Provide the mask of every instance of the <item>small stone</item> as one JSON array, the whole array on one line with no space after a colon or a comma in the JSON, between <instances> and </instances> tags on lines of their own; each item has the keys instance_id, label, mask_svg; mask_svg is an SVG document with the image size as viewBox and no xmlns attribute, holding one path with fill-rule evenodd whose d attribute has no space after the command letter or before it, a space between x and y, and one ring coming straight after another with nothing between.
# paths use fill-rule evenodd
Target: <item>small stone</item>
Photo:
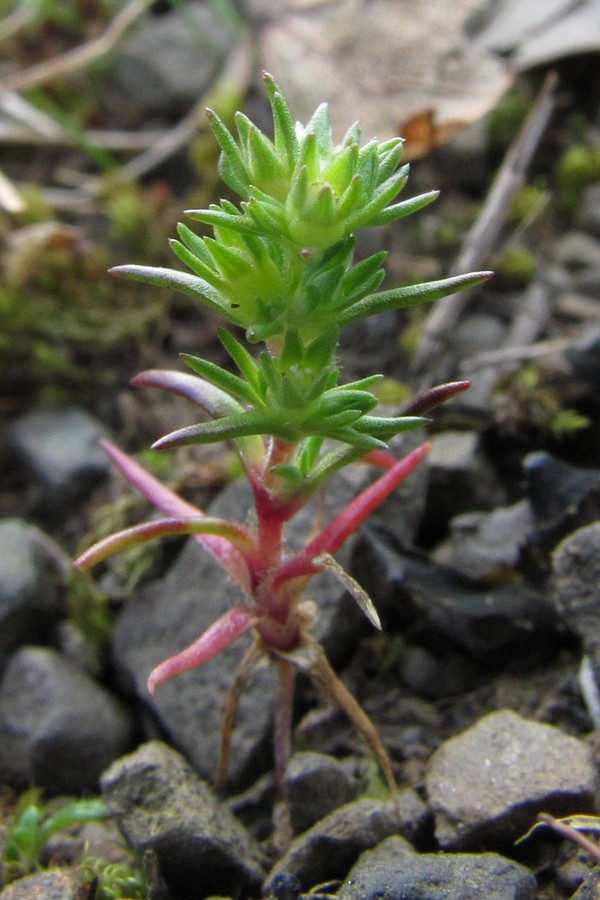
<instances>
[{"instance_id":1,"label":"small stone","mask_svg":"<svg viewBox=\"0 0 600 900\"><path fill-rule=\"evenodd\" d=\"M479 435L472 431L448 430L436 436L429 458L430 477L426 510L424 520L429 523L438 522L440 531L445 523L458 514L471 510L486 510L505 503L505 494L490 464L481 451Z\"/></svg>"},{"instance_id":2,"label":"small stone","mask_svg":"<svg viewBox=\"0 0 600 900\"><path fill-rule=\"evenodd\" d=\"M0 667L4 666L9 654L20 645L43 640L62 612L61 577L62 559L60 549L39 529L18 518L0 520L0 629Z\"/></svg>"},{"instance_id":3,"label":"small stone","mask_svg":"<svg viewBox=\"0 0 600 900\"><path fill-rule=\"evenodd\" d=\"M259 850L239 821L216 798L206 783L202 781L179 753L157 740L141 746L133 753L115 762L104 774L101 781L103 797L118 817L121 830L130 846L142 856L148 850L155 854L161 874L169 888L175 893L180 892L185 896L208 897L216 893L255 896L263 879Z\"/></svg>"},{"instance_id":4,"label":"small stone","mask_svg":"<svg viewBox=\"0 0 600 900\"><path fill-rule=\"evenodd\" d=\"M583 230L588 232L594 236L600 238L600 185L594 184L588 186L583 192L580 207L578 213L578 223Z\"/></svg>"},{"instance_id":5,"label":"small stone","mask_svg":"<svg viewBox=\"0 0 600 900\"><path fill-rule=\"evenodd\" d=\"M552 726L526 720L509 709L486 715L465 732L446 741L430 758L427 773L427 790L435 822L435 835L442 849L458 849L482 846L502 847L526 832L541 810L559 817L575 809L582 812L593 809L596 787L596 773L591 751L584 743Z\"/></svg>"},{"instance_id":6,"label":"small stone","mask_svg":"<svg viewBox=\"0 0 600 900\"><path fill-rule=\"evenodd\" d=\"M570 900L598 900L598 896L600 895L600 869L597 868L592 871L583 883L572 896Z\"/></svg>"},{"instance_id":7,"label":"small stone","mask_svg":"<svg viewBox=\"0 0 600 900\"><path fill-rule=\"evenodd\" d=\"M115 698L83 672L54 650L40 647L23 647L10 658L0 685L0 778L18 789L34 783L53 793L76 793L96 790L101 771L128 748L132 730L129 716Z\"/></svg>"},{"instance_id":8,"label":"small stone","mask_svg":"<svg viewBox=\"0 0 600 900\"><path fill-rule=\"evenodd\" d=\"M440 900L524 900L535 897L536 881L532 873L522 865L493 853L469 854L418 854L414 853L386 854L381 852L393 839L389 839L373 851L363 854L337 895L338 900ZM376 851L377 857L368 858Z\"/></svg>"},{"instance_id":9,"label":"small stone","mask_svg":"<svg viewBox=\"0 0 600 900\"><path fill-rule=\"evenodd\" d=\"M34 874L13 882L0 891L0 900L81 900L81 882L73 872L54 869L49 871Z\"/></svg>"},{"instance_id":10,"label":"small stone","mask_svg":"<svg viewBox=\"0 0 600 900\"><path fill-rule=\"evenodd\" d=\"M529 504L526 500L509 507L500 507L488 513L482 512L469 512L456 517L451 521L450 550L447 562L466 576L475 580L488 580L505 577L518 565L521 548L526 544L532 533L534 522Z\"/></svg>"},{"instance_id":11,"label":"small stone","mask_svg":"<svg viewBox=\"0 0 600 900\"><path fill-rule=\"evenodd\" d=\"M591 235L584 232L568 232L557 239L554 246L554 258L557 263L572 271L592 266L600 266L600 242Z\"/></svg>"},{"instance_id":12,"label":"small stone","mask_svg":"<svg viewBox=\"0 0 600 900\"><path fill-rule=\"evenodd\" d=\"M553 598L559 615L570 630L577 634L582 641L586 653L592 658L596 672L600 670L600 522L577 529L557 547L553 557L554 583Z\"/></svg>"},{"instance_id":13,"label":"small stone","mask_svg":"<svg viewBox=\"0 0 600 900\"><path fill-rule=\"evenodd\" d=\"M225 17L209 4L197 1L186 3L185 16L180 8L174 8L159 15L148 15L143 17L119 50L113 70L109 93L115 97L114 108L123 115L130 109L133 116L173 115L176 111L197 102L210 86L234 37Z\"/></svg>"},{"instance_id":14,"label":"small stone","mask_svg":"<svg viewBox=\"0 0 600 900\"><path fill-rule=\"evenodd\" d=\"M337 808L355 799L357 792L357 785L348 772L335 757L325 754L313 752L298 752L293 755L286 771L284 782L284 792L288 807L292 830L296 834L302 833Z\"/></svg>"},{"instance_id":15,"label":"small stone","mask_svg":"<svg viewBox=\"0 0 600 900\"><path fill-rule=\"evenodd\" d=\"M524 462L524 469L527 481L527 496L538 527L555 529L565 524L567 519L572 520L584 502L589 508L585 515L590 515L592 509L600 511L600 471L573 466L544 451L538 451L528 455Z\"/></svg>"},{"instance_id":16,"label":"small stone","mask_svg":"<svg viewBox=\"0 0 600 900\"><path fill-rule=\"evenodd\" d=\"M109 472L109 462L98 444L103 433L100 424L84 410L74 407L43 409L27 413L12 423L8 431L9 442L17 459L30 469L38 481L39 501L43 513L61 508L71 501L85 496L91 488Z\"/></svg>"},{"instance_id":17,"label":"small stone","mask_svg":"<svg viewBox=\"0 0 600 900\"><path fill-rule=\"evenodd\" d=\"M363 851L373 847L392 835L399 835L409 840L413 839L422 831L427 815L426 809L415 792L409 789L401 792L393 799L386 801L363 799L355 801L337 809L293 841L289 849L270 874L267 883L269 888L278 873L283 871L297 877L305 891L317 884L346 877L349 870Z\"/></svg>"}]
</instances>

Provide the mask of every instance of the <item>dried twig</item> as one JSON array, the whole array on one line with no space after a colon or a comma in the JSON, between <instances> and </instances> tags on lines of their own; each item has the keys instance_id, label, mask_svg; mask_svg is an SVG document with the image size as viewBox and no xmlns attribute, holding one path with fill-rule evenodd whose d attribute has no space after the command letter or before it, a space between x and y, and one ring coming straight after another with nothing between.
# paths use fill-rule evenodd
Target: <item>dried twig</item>
<instances>
[{"instance_id":1,"label":"dried twig","mask_svg":"<svg viewBox=\"0 0 600 900\"><path fill-rule=\"evenodd\" d=\"M16 72L5 77L0 84L0 91L21 91L62 78L74 71L78 71L110 51L134 21L153 5L156 0L131 0L114 18L100 36L62 55L35 65L24 71Z\"/></svg>"},{"instance_id":2,"label":"dried twig","mask_svg":"<svg viewBox=\"0 0 600 900\"><path fill-rule=\"evenodd\" d=\"M557 78L552 72L546 79L534 106L520 132L509 151L492 185L479 218L467 236L462 250L453 266L450 274L481 268L497 238L513 198L524 182L526 171L554 109ZM439 374L431 364L432 359L438 358L472 293L466 291L438 302L426 320L423 334L412 365L417 376L424 376L426 371L435 380L439 380Z\"/></svg>"}]
</instances>

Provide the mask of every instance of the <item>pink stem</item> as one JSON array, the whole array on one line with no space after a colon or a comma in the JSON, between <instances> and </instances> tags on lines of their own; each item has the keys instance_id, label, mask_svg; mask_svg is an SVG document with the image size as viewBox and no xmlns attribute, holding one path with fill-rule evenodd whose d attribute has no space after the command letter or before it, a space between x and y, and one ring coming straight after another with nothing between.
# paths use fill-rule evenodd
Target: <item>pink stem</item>
<instances>
[{"instance_id":1,"label":"pink stem","mask_svg":"<svg viewBox=\"0 0 600 900\"><path fill-rule=\"evenodd\" d=\"M351 533L355 532L360 525L377 506L381 504L394 489L416 466L431 448L431 443L425 443L410 453L352 500L333 521L276 572L273 581L274 591L287 580L314 573L319 570L312 560L322 552L334 553Z\"/></svg>"},{"instance_id":2,"label":"pink stem","mask_svg":"<svg viewBox=\"0 0 600 900\"><path fill-rule=\"evenodd\" d=\"M256 617L251 610L243 606L239 606L231 609L210 626L196 641L179 653L163 661L151 671L147 683L149 692L153 695L157 686L168 679L205 663L227 648L246 632L256 624Z\"/></svg>"}]
</instances>

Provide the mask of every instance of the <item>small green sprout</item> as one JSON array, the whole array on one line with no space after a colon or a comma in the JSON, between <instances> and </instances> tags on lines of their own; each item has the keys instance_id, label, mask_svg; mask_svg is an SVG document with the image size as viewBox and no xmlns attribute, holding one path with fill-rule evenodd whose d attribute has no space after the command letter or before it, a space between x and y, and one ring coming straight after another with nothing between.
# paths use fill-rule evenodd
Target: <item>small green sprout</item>
<instances>
[{"instance_id":1,"label":"small green sprout","mask_svg":"<svg viewBox=\"0 0 600 900\"><path fill-rule=\"evenodd\" d=\"M41 867L41 856L50 838L57 833L74 825L105 818L112 814L107 805L100 798L81 799L72 801L52 812L45 813L38 789L33 789L22 795L16 809L14 819L9 829L8 837L4 853L5 862L15 867L21 874L32 872Z\"/></svg>"}]
</instances>

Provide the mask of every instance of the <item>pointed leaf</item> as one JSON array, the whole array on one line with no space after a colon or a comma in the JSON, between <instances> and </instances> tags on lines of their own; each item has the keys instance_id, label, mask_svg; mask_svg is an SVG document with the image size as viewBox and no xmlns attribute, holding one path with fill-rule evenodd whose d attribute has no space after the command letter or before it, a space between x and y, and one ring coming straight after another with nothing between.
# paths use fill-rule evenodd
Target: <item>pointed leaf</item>
<instances>
[{"instance_id":1,"label":"pointed leaf","mask_svg":"<svg viewBox=\"0 0 600 900\"><path fill-rule=\"evenodd\" d=\"M314 559L314 562L320 569L330 571L334 576L353 597L362 611L374 627L381 631L382 626L377 612L371 599L367 593L357 581L328 553L323 553Z\"/></svg>"},{"instance_id":2,"label":"pointed leaf","mask_svg":"<svg viewBox=\"0 0 600 900\"><path fill-rule=\"evenodd\" d=\"M205 663L226 649L256 624L257 618L251 610L244 606L237 606L230 610L221 617L199 638L184 650L162 662L151 671L148 680L148 688L150 695L154 694L156 687L168 679Z\"/></svg>"},{"instance_id":3,"label":"pointed leaf","mask_svg":"<svg viewBox=\"0 0 600 900\"><path fill-rule=\"evenodd\" d=\"M161 267L150 267L135 265L126 265L110 268L109 273L131 278L138 281L175 290L204 302L207 306L233 320L229 308L229 304L219 291L202 278L185 272Z\"/></svg>"},{"instance_id":4,"label":"pointed leaf","mask_svg":"<svg viewBox=\"0 0 600 900\"><path fill-rule=\"evenodd\" d=\"M314 573L315 569L315 558L324 553L333 554L343 543L387 497L410 473L429 451L431 444L425 443L410 453L352 500L332 522L318 534L297 554L282 565L275 575L273 583L274 590L288 580Z\"/></svg>"},{"instance_id":5,"label":"pointed leaf","mask_svg":"<svg viewBox=\"0 0 600 900\"><path fill-rule=\"evenodd\" d=\"M212 383L226 393L235 396L251 405L259 403L261 399L247 382L230 372L207 360L184 353L181 357L185 363L203 378Z\"/></svg>"},{"instance_id":6,"label":"pointed leaf","mask_svg":"<svg viewBox=\"0 0 600 900\"><path fill-rule=\"evenodd\" d=\"M220 417L224 415L234 415L244 412L244 407L231 397L229 393L201 378L184 372L165 370L147 370L136 375L130 382L133 386L158 388L186 398L195 403L212 417Z\"/></svg>"},{"instance_id":7,"label":"pointed leaf","mask_svg":"<svg viewBox=\"0 0 600 900\"><path fill-rule=\"evenodd\" d=\"M345 326L353 322L384 311L417 305L439 299L450 294L473 287L489 279L493 273L486 271L451 277L438 281L422 283L382 292L364 298L340 313L338 323Z\"/></svg>"},{"instance_id":8,"label":"pointed leaf","mask_svg":"<svg viewBox=\"0 0 600 900\"><path fill-rule=\"evenodd\" d=\"M83 553L75 560L74 565L81 570L87 570L114 554L128 548L145 542L170 536L208 534L217 535L229 541L242 551L254 549L254 539L248 530L237 523L216 517L203 516L177 517L147 521L110 535L99 541Z\"/></svg>"},{"instance_id":9,"label":"pointed leaf","mask_svg":"<svg viewBox=\"0 0 600 900\"><path fill-rule=\"evenodd\" d=\"M102 440L100 444L111 460L130 484L134 487L152 504L167 515L180 516L200 516L203 512L180 497L156 479L134 460L108 441ZM242 555L228 540L216 535L198 535L194 538L209 551L246 594L251 595L251 581L248 567Z\"/></svg>"}]
</instances>

